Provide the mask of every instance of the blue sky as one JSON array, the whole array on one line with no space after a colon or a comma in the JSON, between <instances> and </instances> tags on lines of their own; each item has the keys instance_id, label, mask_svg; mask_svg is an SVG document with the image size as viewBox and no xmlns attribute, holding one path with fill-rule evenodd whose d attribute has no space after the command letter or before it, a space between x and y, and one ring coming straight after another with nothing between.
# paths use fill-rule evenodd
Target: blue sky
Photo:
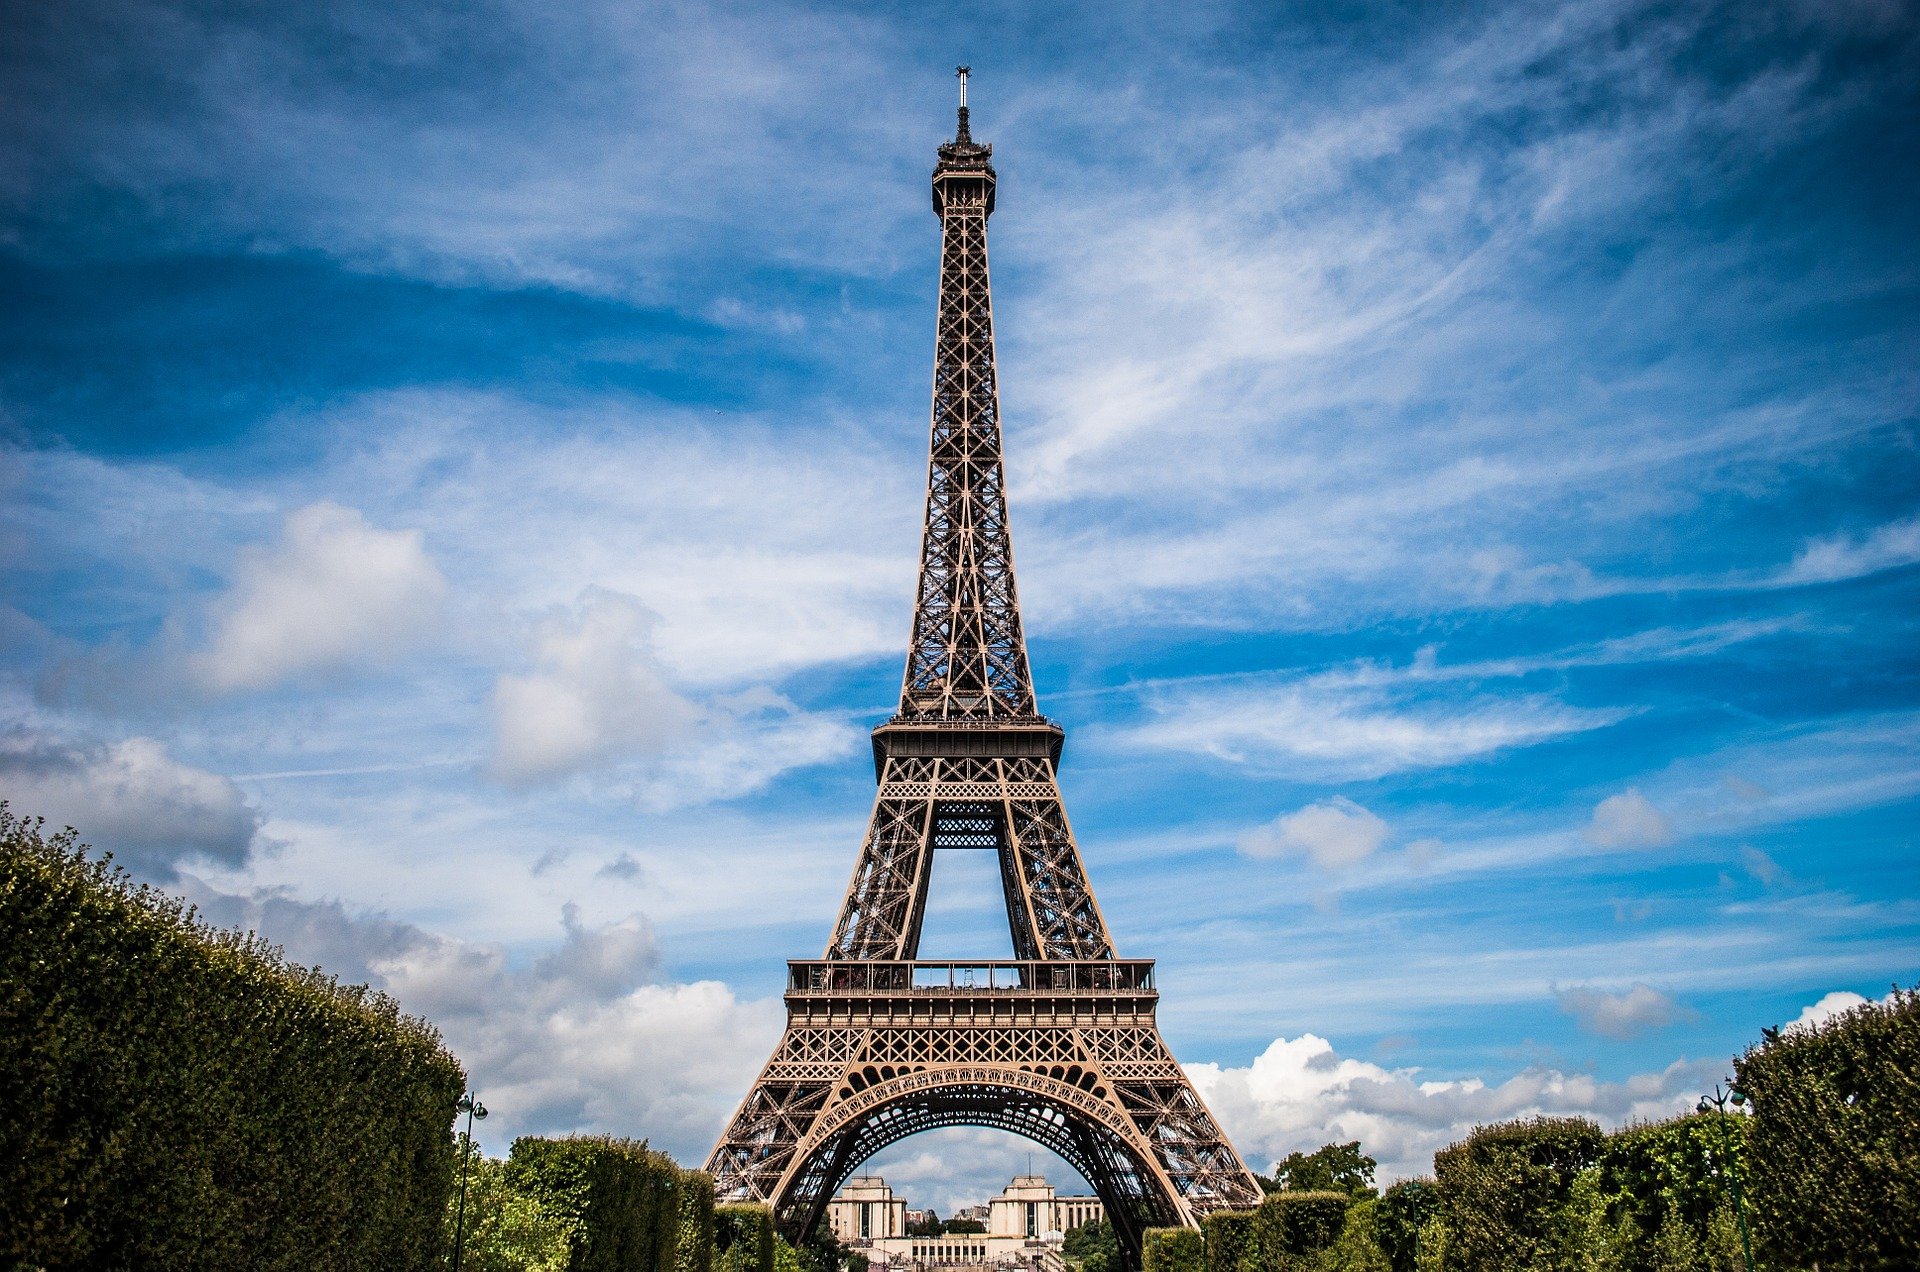
<instances>
[{"instance_id":1,"label":"blue sky","mask_svg":"<svg viewBox=\"0 0 1920 1272\"><path fill-rule=\"evenodd\" d=\"M195 5L86 2L19 14L0 38L0 465L1 790L199 902L438 1020L493 1108L492 1148L525 1131L618 1130L699 1160L778 1033L781 962L823 947L872 796L864 734L896 697L920 512L938 235L926 184L962 60L1002 178L992 241L1016 545L1041 706L1070 730L1063 788L1121 952L1160 959L1164 1028L1250 1160L1356 1136L1400 1174L1476 1122L1544 1109L1617 1122L1688 1106L1749 1040L1835 994L1880 995L1920 964L1920 690L1916 20L1900 4L1101 6ZM1025 1154L1002 1136L951 1132L898 1147L882 1165L918 1199L949 1207L997 1185ZM941 861L929 956L1003 951L986 862Z\"/></svg>"}]
</instances>

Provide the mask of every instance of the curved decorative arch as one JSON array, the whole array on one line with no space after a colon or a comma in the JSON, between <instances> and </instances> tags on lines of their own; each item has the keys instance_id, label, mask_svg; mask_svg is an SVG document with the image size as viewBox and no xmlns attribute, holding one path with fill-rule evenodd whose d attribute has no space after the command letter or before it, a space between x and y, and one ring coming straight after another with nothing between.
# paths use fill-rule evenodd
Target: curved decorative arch
<instances>
[{"instance_id":1,"label":"curved decorative arch","mask_svg":"<svg viewBox=\"0 0 1920 1272\"><path fill-rule=\"evenodd\" d=\"M896 1142L925 1131L961 1125L1001 1130L1027 1139L1058 1154L1085 1177L1099 1196L1123 1248L1137 1262L1141 1237L1147 1227L1181 1224L1184 1210L1155 1163L1131 1141L1136 1137L1128 1117L1105 1096L1031 1071L967 1067L950 1070L918 1070L872 1085L824 1112L813 1132L796 1151L783 1194L774 1205L795 1231L809 1232L835 1190L863 1163Z\"/></svg>"}]
</instances>

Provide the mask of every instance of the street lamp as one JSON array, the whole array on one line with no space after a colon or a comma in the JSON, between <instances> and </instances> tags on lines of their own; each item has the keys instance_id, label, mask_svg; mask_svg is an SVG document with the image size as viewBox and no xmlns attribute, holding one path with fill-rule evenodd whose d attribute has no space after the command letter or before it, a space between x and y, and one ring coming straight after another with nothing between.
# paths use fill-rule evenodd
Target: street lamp
<instances>
[{"instance_id":1,"label":"street lamp","mask_svg":"<svg viewBox=\"0 0 1920 1272\"><path fill-rule=\"evenodd\" d=\"M1731 1148L1726 1146L1726 1124L1717 1123L1723 1147L1724 1173L1729 1182L1741 1239L1746 1272L1754 1272L1749 1233L1744 1215L1743 1198L1738 1166ZM1726 1115L1729 1102L1737 1108L1747 1103L1746 1093L1730 1082L1726 1091L1717 1083L1712 1096L1702 1096L1696 1107L1700 1115L1714 1111ZM1711 1165L1711 1152L1706 1155Z\"/></svg>"},{"instance_id":2,"label":"street lamp","mask_svg":"<svg viewBox=\"0 0 1920 1272\"><path fill-rule=\"evenodd\" d=\"M464 1211L468 1176L472 1151L472 1125L475 1119L484 1120L489 1113L473 1091L466 1091L456 1105L456 1113L466 1113L467 1122L464 1134L461 1181L456 1223L456 1242L453 1272L459 1272L462 1263L464 1230Z\"/></svg>"}]
</instances>

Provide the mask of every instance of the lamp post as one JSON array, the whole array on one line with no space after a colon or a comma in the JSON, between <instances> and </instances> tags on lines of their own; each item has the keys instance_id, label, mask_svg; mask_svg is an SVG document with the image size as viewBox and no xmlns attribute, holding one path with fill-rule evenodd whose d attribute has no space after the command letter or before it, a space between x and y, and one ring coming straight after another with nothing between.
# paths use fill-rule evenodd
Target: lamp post
<instances>
[{"instance_id":1,"label":"lamp post","mask_svg":"<svg viewBox=\"0 0 1920 1272\"><path fill-rule=\"evenodd\" d=\"M1725 1163L1724 1173L1729 1182L1735 1207L1746 1272L1754 1272L1748 1227L1744 1216L1743 1197L1738 1166L1731 1149L1725 1146L1725 1123L1719 1123ZM1697 1105L1697 1111L1703 1115L1713 1110L1725 1116L1729 1102L1737 1108L1745 1106L1747 1095L1731 1082L1725 1090L1717 1083L1711 1096L1702 1096Z\"/></svg>"},{"instance_id":2,"label":"lamp post","mask_svg":"<svg viewBox=\"0 0 1920 1272\"><path fill-rule=\"evenodd\" d=\"M472 1125L475 1119L484 1120L487 1116L487 1110L473 1091L466 1091L456 1105L456 1112L465 1114L467 1119L462 1150L462 1170L456 1222L456 1241L454 1255L453 1272L459 1272L462 1263L464 1231L464 1210L472 1146Z\"/></svg>"}]
</instances>

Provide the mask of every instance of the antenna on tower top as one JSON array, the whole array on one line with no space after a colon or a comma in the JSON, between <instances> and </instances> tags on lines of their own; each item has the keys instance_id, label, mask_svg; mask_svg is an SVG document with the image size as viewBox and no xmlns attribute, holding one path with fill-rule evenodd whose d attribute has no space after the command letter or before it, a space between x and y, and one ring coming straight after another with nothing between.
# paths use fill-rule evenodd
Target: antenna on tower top
<instances>
[{"instance_id":1,"label":"antenna on tower top","mask_svg":"<svg viewBox=\"0 0 1920 1272\"><path fill-rule=\"evenodd\" d=\"M956 67L956 74L959 81L958 125L956 141L960 143L970 143L969 114L967 102L967 88L971 67L964 65Z\"/></svg>"}]
</instances>

